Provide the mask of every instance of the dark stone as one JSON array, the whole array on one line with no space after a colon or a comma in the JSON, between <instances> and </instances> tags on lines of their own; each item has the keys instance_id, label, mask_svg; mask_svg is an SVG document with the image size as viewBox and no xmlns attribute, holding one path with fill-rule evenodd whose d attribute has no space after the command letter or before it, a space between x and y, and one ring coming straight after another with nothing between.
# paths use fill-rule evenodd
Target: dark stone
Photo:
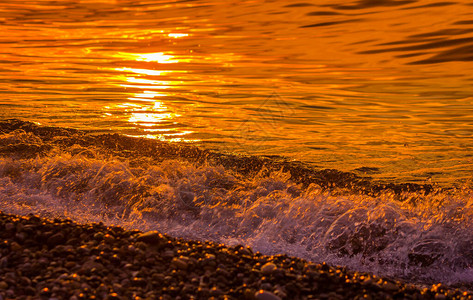
<instances>
[{"instance_id":1,"label":"dark stone","mask_svg":"<svg viewBox=\"0 0 473 300\"><path fill-rule=\"evenodd\" d=\"M107 300L120 300L123 298L121 297L116 293L112 293L106 296L108 297L104 298Z\"/></svg>"},{"instance_id":2,"label":"dark stone","mask_svg":"<svg viewBox=\"0 0 473 300\"><path fill-rule=\"evenodd\" d=\"M281 300L281 298L270 292L262 290L259 291L255 293L255 298L258 300Z\"/></svg>"},{"instance_id":3,"label":"dark stone","mask_svg":"<svg viewBox=\"0 0 473 300\"><path fill-rule=\"evenodd\" d=\"M131 282L132 286L141 287L145 287L147 285L147 281L143 278L139 277L134 277Z\"/></svg>"},{"instance_id":4,"label":"dark stone","mask_svg":"<svg viewBox=\"0 0 473 300\"><path fill-rule=\"evenodd\" d=\"M143 242L154 245L163 243L164 242L164 238L162 234L157 231L148 231L148 232L138 235L137 240Z\"/></svg>"},{"instance_id":5,"label":"dark stone","mask_svg":"<svg viewBox=\"0 0 473 300\"><path fill-rule=\"evenodd\" d=\"M51 248L52 248L58 245L62 244L66 242L65 236L61 233L58 233L51 236L47 239L47 245Z\"/></svg>"}]
</instances>

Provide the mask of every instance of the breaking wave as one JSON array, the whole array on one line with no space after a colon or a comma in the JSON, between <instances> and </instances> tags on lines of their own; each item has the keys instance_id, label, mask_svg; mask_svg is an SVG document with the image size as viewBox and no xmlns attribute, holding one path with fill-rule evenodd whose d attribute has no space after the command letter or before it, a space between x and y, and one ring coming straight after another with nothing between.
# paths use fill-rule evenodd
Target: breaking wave
<instances>
[{"instance_id":1,"label":"breaking wave","mask_svg":"<svg viewBox=\"0 0 473 300\"><path fill-rule=\"evenodd\" d=\"M242 166L256 158L234 157L223 159L223 154L210 154L187 145L176 145L115 135L94 135L84 132L51 127L42 127L26 122L11 120L0 124L0 210L23 215L33 213L48 217L66 217L81 222L100 222L144 230L154 229L179 237L215 241L231 245L244 244L266 254L285 253L314 261L347 266L353 270L373 272L380 275L406 279L420 283L440 282L460 286L470 286L473 282L473 205L471 188L467 187L444 190L428 187L377 185L371 183L366 190L366 181L325 169L325 185L316 171L311 183L295 173L308 172L301 167L284 168L276 159L269 159L257 168L243 170ZM152 142L156 148L149 155L130 150L138 146L142 151ZM365 186L359 189L357 183L341 185L348 178Z\"/></svg>"}]
</instances>

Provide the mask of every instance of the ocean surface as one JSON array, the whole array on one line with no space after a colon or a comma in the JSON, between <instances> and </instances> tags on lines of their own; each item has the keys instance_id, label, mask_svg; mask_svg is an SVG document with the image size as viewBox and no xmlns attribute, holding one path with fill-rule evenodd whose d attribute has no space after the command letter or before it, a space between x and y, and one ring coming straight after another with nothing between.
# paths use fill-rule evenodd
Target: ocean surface
<instances>
[{"instance_id":1,"label":"ocean surface","mask_svg":"<svg viewBox=\"0 0 473 300\"><path fill-rule=\"evenodd\" d=\"M155 229L180 237L248 245L266 254L285 253L316 261L347 266L352 269L424 283L438 282L473 287L473 201L472 196L473 140L473 4L468 1L413 0L229 1L91 0L65 1L4 0L0 2L0 135L0 210L21 214L36 213L51 217L69 217L81 222L100 221L144 230Z\"/></svg>"}]
</instances>

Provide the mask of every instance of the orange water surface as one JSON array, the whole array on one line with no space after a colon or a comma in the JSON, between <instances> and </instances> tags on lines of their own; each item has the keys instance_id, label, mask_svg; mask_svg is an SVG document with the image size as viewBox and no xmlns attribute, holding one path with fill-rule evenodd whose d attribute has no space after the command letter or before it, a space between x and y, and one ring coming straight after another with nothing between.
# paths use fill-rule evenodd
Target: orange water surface
<instances>
[{"instance_id":1,"label":"orange water surface","mask_svg":"<svg viewBox=\"0 0 473 300\"><path fill-rule=\"evenodd\" d=\"M323 168L334 168L388 181L430 182L447 184L470 179L472 174L473 120L473 5L468 1L414 0L347 1L335 0L307 1L225 1L127 0L33 1L3 0L0 4L0 118L16 118L52 125L91 130L98 133L113 132L174 142L187 142L224 152L263 155L281 155Z\"/></svg>"}]
</instances>

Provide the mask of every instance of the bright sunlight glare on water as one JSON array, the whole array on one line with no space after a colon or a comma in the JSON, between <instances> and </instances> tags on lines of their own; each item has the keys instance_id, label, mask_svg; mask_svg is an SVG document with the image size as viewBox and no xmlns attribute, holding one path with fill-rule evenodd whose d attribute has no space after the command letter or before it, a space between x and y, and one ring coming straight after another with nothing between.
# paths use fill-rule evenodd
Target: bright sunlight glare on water
<instances>
[{"instance_id":1,"label":"bright sunlight glare on water","mask_svg":"<svg viewBox=\"0 0 473 300\"><path fill-rule=\"evenodd\" d=\"M0 24L2 31L0 61L1 118L18 118L52 125L146 137L166 141L187 142L219 151L261 155L280 155L323 168L333 168L387 181L449 184L469 179L472 171L471 147L473 99L471 84L473 29L471 21L473 10L471 3L426 0L410 1L319 1L315 3L287 1L32 1L7 0L0 4Z\"/></svg>"}]
</instances>

